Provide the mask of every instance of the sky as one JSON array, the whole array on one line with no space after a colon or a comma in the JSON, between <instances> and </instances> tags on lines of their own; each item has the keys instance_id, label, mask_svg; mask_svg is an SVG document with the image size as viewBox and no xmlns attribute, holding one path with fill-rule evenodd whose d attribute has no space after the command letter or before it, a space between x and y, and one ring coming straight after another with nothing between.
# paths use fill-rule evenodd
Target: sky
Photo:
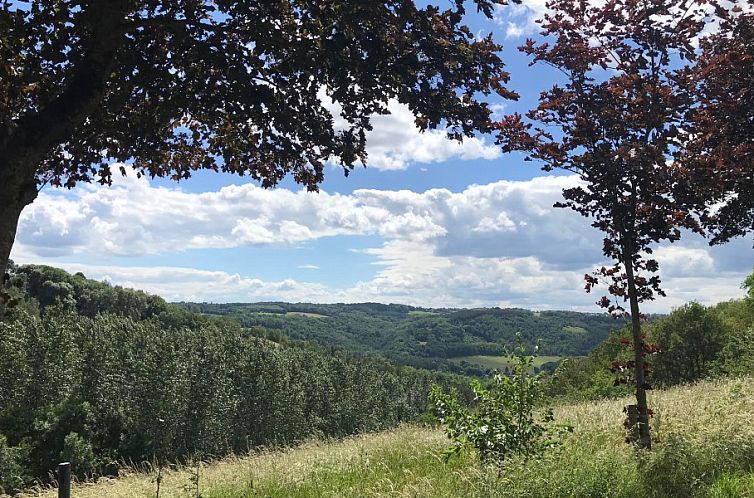
<instances>
[{"instance_id":1,"label":"sky","mask_svg":"<svg viewBox=\"0 0 754 498\"><path fill-rule=\"evenodd\" d=\"M431 307L516 307L599 312L595 303L605 288L585 294L583 276L605 263L600 233L575 211L554 208L562 190L579 182L574 176L546 174L519 154L502 154L490 136L480 136L458 143L447 139L443 129L419 133L407 108L392 101L389 116L375 116L367 147L370 162L345 178L339 166L331 166L319 193L308 193L288 178L277 189L265 190L245 178L207 171L180 182L117 177L112 187L81 185L71 190L44 187L37 200L23 211L12 256L17 263L47 264L83 273L89 277L158 294L171 301L242 302L275 301L330 303L369 301ZM690 300L709 304L742 296L741 282L753 270L754 252L750 236L713 249L699 236L687 235L679 242L660 245L655 252L667 297L644 305L646 312L666 312ZM533 106L539 93L557 81L554 69L528 65L529 60L515 49L529 36L536 36L535 20L543 14L545 0L531 0L524 5L497 6L493 20L471 14L467 22L478 37L491 33L504 46L502 56L512 77L509 87L522 95L518 102L489 100L495 113L524 112Z\"/></svg>"}]
</instances>

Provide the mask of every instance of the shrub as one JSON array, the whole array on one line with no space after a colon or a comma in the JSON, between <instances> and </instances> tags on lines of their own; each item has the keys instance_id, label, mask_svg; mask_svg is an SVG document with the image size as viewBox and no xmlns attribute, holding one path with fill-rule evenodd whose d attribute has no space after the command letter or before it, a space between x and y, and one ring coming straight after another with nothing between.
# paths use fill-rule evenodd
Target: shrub
<instances>
[{"instance_id":1,"label":"shrub","mask_svg":"<svg viewBox=\"0 0 754 498\"><path fill-rule=\"evenodd\" d=\"M77 433L72 432L65 436L62 450L60 456L60 461L66 461L71 463L72 472L79 476L83 476L92 475L98 467L98 462L93 450L92 445L84 438Z\"/></svg>"},{"instance_id":2,"label":"shrub","mask_svg":"<svg viewBox=\"0 0 754 498\"><path fill-rule=\"evenodd\" d=\"M22 487L27 479L21 462L22 458L22 449L13 447L8 444L7 439L3 434L0 434L0 494L6 493L10 493Z\"/></svg>"},{"instance_id":3,"label":"shrub","mask_svg":"<svg viewBox=\"0 0 754 498\"><path fill-rule=\"evenodd\" d=\"M555 424L551 409L538 409L542 396L542 374L530 375L534 357L526 354L520 339L517 335L518 344L513 356L513 367L510 376L496 371L489 387L484 387L479 380L472 381L471 386L474 393L474 405L470 407L463 406L458 400L456 392L446 393L435 385L430 394L430 400L439 419L446 427L447 434L453 444L445 451L447 456L459 453L469 446L479 451L480 461L501 467L507 457L514 455L529 458L560 444L562 435L572 429L568 424Z\"/></svg>"}]
</instances>

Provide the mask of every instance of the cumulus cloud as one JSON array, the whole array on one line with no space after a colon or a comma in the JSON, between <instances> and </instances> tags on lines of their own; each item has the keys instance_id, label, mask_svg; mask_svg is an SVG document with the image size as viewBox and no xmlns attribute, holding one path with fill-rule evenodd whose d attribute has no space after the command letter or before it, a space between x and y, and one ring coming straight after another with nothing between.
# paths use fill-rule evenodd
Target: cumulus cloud
<instances>
[{"instance_id":1,"label":"cumulus cloud","mask_svg":"<svg viewBox=\"0 0 754 498\"><path fill-rule=\"evenodd\" d=\"M504 29L506 38L516 38L531 35L537 32L539 28L535 21L543 18L544 14L547 10L546 6L547 0L531 0L519 4L511 3L507 5L496 5L494 11L493 20Z\"/></svg>"},{"instance_id":2,"label":"cumulus cloud","mask_svg":"<svg viewBox=\"0 0 754 498\"><path fill-rule=\"evenodd\" d=\"M383 115L375 115L371 117L373 129L366 134L368 159L367 166L382 170L404 170L414 163L424 164L440 162L455 158L464 160L481 159L495 159L501 156L500 148L481 138L474 137L466 138L461 142L448 139L446 130L439 129L422 132L415 126L415 118L409 107L394 100L389 100L387 107L389 114ZM346 129L347 123L340 115L341 107L322 93L322 99L335 118L335 129Z\"/></svg>"},{"instance_id":3,"label":"cumulus cloud","mask_svg":"<svg viewBox=\"0 0 754 498\"><path fill-rule=\"evenodd\" d=\"M374 275L338 288L299 280L264 281L249 275L184 268L141 268L110 266L66 265L72 270L158 293L172 300L279 300L333 302L378 301L430 306L515 306L593 310L597 296L584 294L582 277L603 262L601 236L584 218L569 210L552 208L564 189L579 183L573 176L551 176L522 181L501 181L483 185L472 185L457 193L446 189L414 191L358 190L349 195L285 190L265 190L251 184L224 187L214 192L194 193L155 186L145 179L119 179L113 187L83 186L72 191L46 191L22 214L14 257L20 262L104 261L180 252L195 249L298 246L317 239L341 236L378 236L381 240L377 247L358 250L373 260ZM647 311L665 311L690 299L711 303L741 295L740 282L752 269L752 252L747 240L709 249L701 239L690 237L679 243L657 247L654 255L661 265L661 277L670 297L647 306ZM302 264L298 270L317 270L317 265ZM316 273L305 272L307 281Z\"/></svg>"}]
</instances>

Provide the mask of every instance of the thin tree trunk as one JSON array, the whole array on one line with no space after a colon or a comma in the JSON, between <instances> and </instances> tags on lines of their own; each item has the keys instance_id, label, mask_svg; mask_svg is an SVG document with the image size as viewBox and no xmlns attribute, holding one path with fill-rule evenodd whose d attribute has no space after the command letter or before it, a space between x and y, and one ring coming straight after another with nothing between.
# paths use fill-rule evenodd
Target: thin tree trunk
<instances>
[{"instance_id":1,"label":"thin tree trunk","mask_svg":"<svg viewBox=\"0 0 754 498\"><path fill-rule=\"evenodd\" d=\"M632 254L625 245L623 253L627 277L631 316L632 335L634 348L634 376L636 383L636 395L638 415L639 440L637 445L641 448L651 449L651 439L648 418L648 409L645 385L643 345L638 297L633 267Z\"/></svg>"}]
</instances>

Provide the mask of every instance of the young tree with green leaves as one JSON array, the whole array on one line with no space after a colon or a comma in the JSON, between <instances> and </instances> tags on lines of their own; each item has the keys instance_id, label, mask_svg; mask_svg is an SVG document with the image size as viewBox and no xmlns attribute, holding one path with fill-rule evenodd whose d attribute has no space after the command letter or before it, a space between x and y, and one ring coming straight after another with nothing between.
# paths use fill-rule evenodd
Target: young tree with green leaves
<instances>
[{"instance_id":1,"label":"young tree with green leaves","mask_svg":"<svg viewBox=\"0 0 754 498\"><path fill-rule=\"evenodd\" d=\"M684 145L685 137L681 132L687 125L695 100L685 68L695 57L695 42L708 22L710 6L723 14L715 0L610 0L599 6L584 1L554 0L548 4L549 10L540 24L546 41L538 43L531 39L520 49L538 62L554 67L563 77L563 82L542 93L537 106L524 116L517 114L506 116L499 124L499 141L505 151L524 151L527 159L541 161L545 171L564 170L579 176L581 185L564 190L564 200L556 206L571 208L589 219L604 235L603 253L612 263L585 277L587 292L604 279L612 298L603 297L598 303L614 314L631 314L634 355L634 373L641 447L651 447L648 420L640 303L662 296L657 260L651 259L652 248L659 242L679 240L682 229L702 231L694 213L695 203L686 203L676 194L677 172L667 164Z\"/></svg>"},{"instance_id":2,"label":"young tree with green leaves","mask_svg":"<svg viewBox=\"0 0 754 498\"><path fill-rule=\"evenodd\" d=\"M506 459L516 456L526 458L538 455L547 449L559 445L564 434L571 431L569 424L555 424L552 409L541 407L543 396L542 372L532 375L534 356L527 354L521 338L517 333L517 345L512 355L512 370L509 375L499 371L494 373L490 382L486 386L477 378L470 383L475 398L472 406L464 406L458 399L457 391L446 392L438 386L433 386L430 396L431 408L445 428L452 444L444 453L449 457L468 448L478 450L481 463L496 465L501 472Z\"/></svg>"},{"instance_id":3,"label":"young tree with green leaves","mask_svg":"<svg viewBox=\"0 0 754 498\"><path fill-rule=\"evenodd\" d=\"M81 182L111 183L113 174L126 174L127 165L114 172L109 165L119 161L133 167L137 174L182 180L201 168L251 176L268 188L289 174L310 190L317 190L327 160L336 160L349 172L357 161L366 162L365 133L371 129L370 115L386 113L390 98L409 106L421 130L447 125L452 139L490 130L490 109L477 97L493 93L509 99L516 96L502 85L509 80L498 54L501 47L488 36L477 40L463 21L467 2L456 0L446 9L416 6L412 0L360 1L268 0L253 2L233 0L44 0L19 3L1 0L0 9L0 273L5 274L21 211L34 200L43 185L72 187ZM323 92L340 104L346 127L335 129L333 116L321 99ZM493 6L506 0L475 0L469 4L491 18Z\"/></svg>"}]
</instances>

